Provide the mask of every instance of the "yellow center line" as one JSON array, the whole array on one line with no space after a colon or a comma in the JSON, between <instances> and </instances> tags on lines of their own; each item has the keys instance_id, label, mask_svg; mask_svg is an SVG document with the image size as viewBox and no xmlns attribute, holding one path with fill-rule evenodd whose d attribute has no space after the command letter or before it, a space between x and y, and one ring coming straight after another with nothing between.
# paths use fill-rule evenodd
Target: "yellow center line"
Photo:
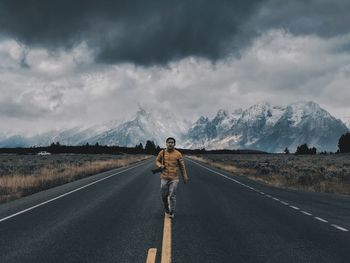
<instances>
[{"instance_id":1,"label":"yellow center line","mask_svg":"<svg viewBox=\"0 0 350 263\"><path fill-rule=\"evenodd\" d=\"M150 248L148 251L148 253L146 263L155 263L157 250L156 248Z\"/></svg>"},{"instance_id":2,"label":"yellow center line","mask_svg":"<svg viewBox=\"0 0 350 263\"><path fill-rule=\"evenodd\" d=\"M163 242L162 243L162 248L161 263L171 263L171 220L166 214L164 217Z\"/></svg>"},{"instance_id":3,"label":"yellow center line","mask_svg":"<svg viewBox=\"0 0 350 263\"><path fill-rule=\"evenodd\" d=\"M164 214L164 222L163 235L162 246L161 263L171 263L171 220L168 215L169 214ZM155 263L157 249L155 248L149 248L146 263ZM168 195L168 204L170 203L170 199Z\"/></svg>"}]
</instances>

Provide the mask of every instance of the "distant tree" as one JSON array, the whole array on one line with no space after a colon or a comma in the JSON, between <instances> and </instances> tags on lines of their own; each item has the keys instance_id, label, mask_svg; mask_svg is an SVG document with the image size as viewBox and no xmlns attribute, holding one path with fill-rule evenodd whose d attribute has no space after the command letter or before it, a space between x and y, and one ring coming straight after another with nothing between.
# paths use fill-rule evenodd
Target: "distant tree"
<instances>
[{"instance_id":1,"label":"distant tree","mask_svg":"<svg viewBox=\"0 0 350 263\"><path fill-rule=\"evenodd\" d=\"M95 144L95 147L99 147L99 143L97 141Z\"/></svg>"},{"instance_id":2,"label":"distant tree","mask_svg":"<svg viewBox=\"0 0 350 263\"><path fill-rule=\"evenodd\" d=\"M54 142L51 143L50 147L60 147L61 146L59 142L57 141L56 143Z\"/></svg>"},{"instance_id":3,"label":"distant tree","mask_svg":"<svg viewBox=\"0 0 350 263\"><path fill-rule=\"evenodd\" d=\"M157 145L155 152L157 154L161 151L161 147L160 149L159 145Z\"/></svg>"},{"instance_id":4,"label":"distant tree","mask_svg":"<svg viewBox=\"0 0 350 263\"><path fill-rule=\"evenodd\" d=\"M315 155L317 151L317 150L314 146L311 150L310 148L311 152L310 154L311 154Z\"/></svg>"},{"instance_id":5,"label":"distant tree","mask_svg":"<svg viewBox=\"0 0 350 263\"><path fill-rule=\"evenodd\" d=\"M308 146L306 145L308 144L304 144L299 146L298 146L296 151L295 154L308 154L309 150Z\"/></svg>"},{"instance_id":6,"label":"distant tree","mask_svg":"<svg viewBox=\"0 0 350 263\"><path fill-rule=\"evenodd\" d=\"M349 153L350 151L350 133L345 133L347 134L343 134L340 138L338 142L338 146L340 154L341 153Z\"/></svg>"},{"instance_id":7,"label":"distant tree","mask_svg":"<svg viewBox=\"0 0 350 263\"><path fill-rule=\"evenodd\" d=\"M316 154L317 150L315 147L311 148L308 147L307 144L303 144L303 145L298 146L296 151L295 153L296 155L309 154Z\"/></svg>"},{"instance_id":8,"label":"distant tree","mask_svg":"<svg viewBox=\"0 0 350 263\"><path fill-rule=\"evenodd\" d=\"M287 146L284 151L286 155L287 154L290 154L290 152Z\"/></svg>"},{"instance_id":9,"label":"distant tree","mask_svg":"<svg viewBox=\"0 0 350 263\"><path fill-rule=\"evenodd\" d=\"M156 147L154 142L149 140L147 140L145 147L145 152L148 154L155 154Z\"/></svg>"},{"instance_id":10,"label":"distant tree","mask_svg":"<svg viewBox=\"0 0 350 263\"><path fill-rule=\"evenodd\" d=\"M142 143L139 144L135 146L136 153L143 153L144 151Z\"/></svg>"},{"instance_id":11,"label":"distant tree","mask_svg":"<svg viewBox=\"0 0 350 263\"><path fill-rule=\"evenodd\" d=\"M142 143L139 144L134 147L137 148L137 149L142 151L143 150L143 146Z\"/></svg>"}]
</instances>

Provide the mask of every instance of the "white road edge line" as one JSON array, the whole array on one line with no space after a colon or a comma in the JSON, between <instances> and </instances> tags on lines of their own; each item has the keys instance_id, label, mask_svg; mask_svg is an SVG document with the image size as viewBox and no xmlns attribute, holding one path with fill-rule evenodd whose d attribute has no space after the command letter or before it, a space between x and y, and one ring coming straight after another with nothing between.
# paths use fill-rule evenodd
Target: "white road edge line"
<instances>
[{"instance_id":1,"label":"white road edge line","mask_svg":"<svg viewBox=\"0 0 350 263\"><path fill-rule=\"evenodd\" d=\"M305 211L300 211L304 214L310 216L312 216L312 214Z\"/></svg>"},{"instance_id":2,"label":"white road edge line","mask_svg":"<svg viewBox=\"0 0 350 263\"><path fill-rule=\"evenodd\" d=\"M338 229L339 230L346 232L350 231L346 229L337 225L334 224L330 225Z\"/></svg>"},{"instance_id":3,"label":"white road edge line","mask_svg":"<svg viewBox=\"0 0 350 263\"><path fill-rule=\"evenodd\" d=\"M29 211L46 204L56 200L73 193L83 189L90 186L107 179L111 177L121 173L137 167L143 165L143 163L126 169L122 171L116 173L100 179L96 181L90 183L84 186L80 187L76 189L48 200L33 206L18 212L8 216L0 219L0 222L2 222L21 214L22 214Z\"/></svg>"},{"instance_id":4,"label":"white road edge line","mask_svg":"<svg viewBox=\"0 0 350 263\"><path fill-rule=\"evenodd\" d=\"M225 175L215 171L216 170L213 170L202 165L192 160L191 160L188 158L190 161L206 169L222 176L225 178L235 182L242 185L247 187L248 186L240 182Z\"/></svg>"},{"instance_id":5,"label":"white road edge line","mask_svg":"<svg viewBox=\"0 0 350 263\"><path fill-rule=\"evenodd\" d=\"M328 223L328 221L322 218L318 217L313 217L316 219L322 222L327 223Z\"/></svg>"},{"instance_id":6,"label":"white road edge line","mask_svg":"<svg viewBox=\"0 0 350 263\"><path fill-rule=\"evenodd\" d=\"M240 182L227 176L215 171L200 164L188 158L192 162L206 169L222 176L225 178L235 182L244 186L250 189L252 189L251 187ZM305 211L300 210L300 208L293 206L288 203L284 201L280 201L280 203L281 203L292 208L296 210L298 210L304 214L310 216L312 216L313 215ZM348 230L335 224L331 224L331 225L339 230L346 232L350 230ZM266 194L263 192L256 191L258 192L265 196L273 199L277 201L278 199L273 197L270 195ZM319 217L313 217L321 222L328 223L328 221ZM255 190L254 188L253 190Z\"/></svg>"}]
</instances>

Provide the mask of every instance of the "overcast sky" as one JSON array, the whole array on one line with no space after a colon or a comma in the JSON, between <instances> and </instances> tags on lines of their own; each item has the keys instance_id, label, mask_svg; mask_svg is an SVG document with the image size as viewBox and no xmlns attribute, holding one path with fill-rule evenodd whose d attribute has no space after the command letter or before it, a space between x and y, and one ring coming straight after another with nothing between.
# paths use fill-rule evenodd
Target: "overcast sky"
<instances>
[{"instance_id":1,"label":"overcast sky","mask_svg":"<svg viewBox=\"0 0 350 263\"><path fill-rule=\"evenodd\" d=\"M350 116L350 0L280 0L259 1L229 0L225 1L199 0L98 1L0 0L0 133L34 132L80 125L90 125L115 120L132 118L140 105L147 108L171 111L182 119L195 120L202 114L211 117L221 108L231 111L237 108L246 108L261 101L284 105L298 101L314 100L336 117Z\"/></svg>"}]
</instances>

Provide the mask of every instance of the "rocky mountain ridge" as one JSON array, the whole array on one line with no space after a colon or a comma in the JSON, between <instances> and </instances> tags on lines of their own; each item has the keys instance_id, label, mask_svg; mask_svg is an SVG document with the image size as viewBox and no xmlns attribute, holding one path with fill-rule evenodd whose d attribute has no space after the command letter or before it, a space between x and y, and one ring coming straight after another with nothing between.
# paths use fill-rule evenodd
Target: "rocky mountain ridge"
<instances>
[{"instance_id":1,"label":"rocky mountain ridge","mask_svg":"<svg viewBox=\"0 0 350 263\"><path fill-rule=\"evenodd\" d=\"M262 102L252 106L238 114L230 114L220 109L216 116L211 120L203 117L199 118L189 130L185 138L185 146L191 148L205 147L207 149L230 148L228 149L246 148L266 151L271 152L282 152L287 146L290 150L294 151L298 145L305 143L314 146L320 150L328 150L335 151L340 136L349 130L342 121L332 116L317 104L313 102L300 102L291 104L284 107L273 105L267 102Z\"/></svg>"},{"instance_id":2,"label":"rocky mountain ridge","mask_svg":"<svg viewBox=\"0 0 350 263\"><path fill-rule=\"evenodd\" d=\"M305 143L320 150L336 151L338 140L341 135L349 131L345 124L331 115L317 104L311 101L307 102L299 102L284 106L277 106L267 102L260 102L244 110L238 109L231 112L221 108L212 119L202 115L194 124L180 119L170 112L139 108L134 119L127 121L113 121L109 123L85 128L78 127L71 129L59 131L52 131L28 138L17 135L6 138L3 134L0 140L0 147L37 146L45 146L58 141L62 144L69 145L95 144L108 145L131 146L151 140L162 147L166 138L170 136L177 138L177 147L186 148L227 149L253 149L271 152L281 152L287 147L293 152L298 145Z\"/></svg>"}]
</instances>

